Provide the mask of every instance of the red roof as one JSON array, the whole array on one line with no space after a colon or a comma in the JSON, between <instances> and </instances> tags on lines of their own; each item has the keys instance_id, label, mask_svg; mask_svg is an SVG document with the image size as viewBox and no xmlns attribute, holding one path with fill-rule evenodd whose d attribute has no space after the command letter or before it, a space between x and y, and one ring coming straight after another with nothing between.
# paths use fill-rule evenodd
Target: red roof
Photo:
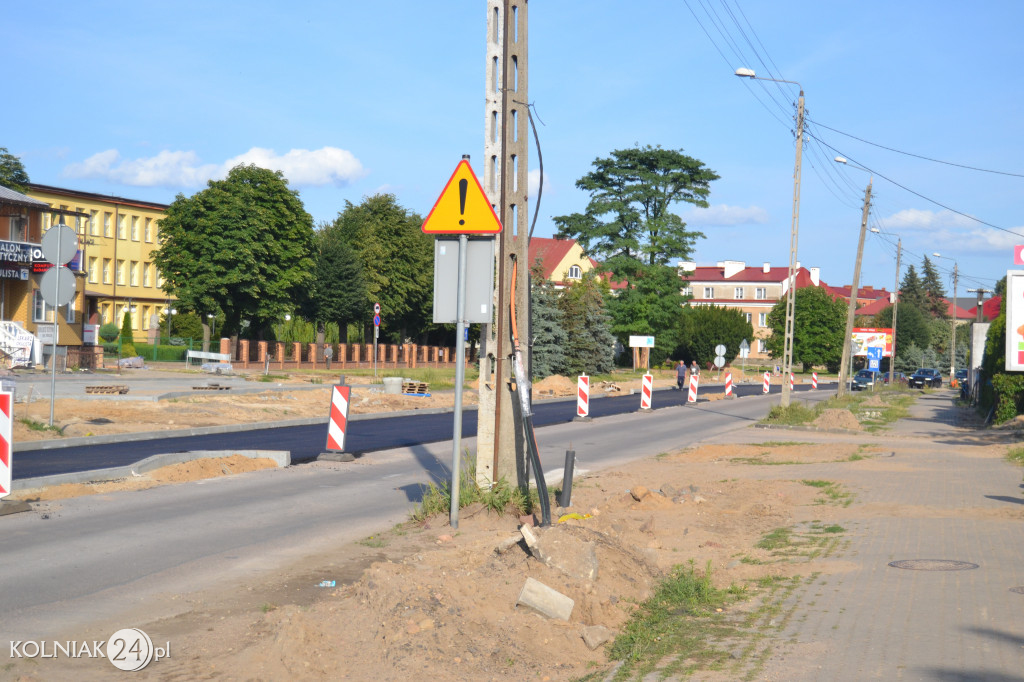
<instances>
[{"instance_id":1,"label":"red roof","mask_svg":"<svg viewBox=\"0 0 1024 682\"><path fill-rule=\"evenodd\" d=\"M953 316L955 310L955 318L959 320L967 319L972 320L976 317L976 313L955 305L945 298L942 300L947 304L946 312L947 316Z\"/></svg>"},{"instance_id":2,"label":"red roof","mask_svg":"<svg viewBox=\"0 0 1024 682\"><path fill-rule=\"evenodd\" d=\"M875 289L871 286L859 287L857 300L876 300L882 298L889 299L891 293L884 288ZM826 288L834 295L849 301L851 285L837 286L830 286L826 285Z\"/></svg>"},{"instance_id":3,"label":"red roof","mask_svg":"<svg viewBox=\"0 0 1024 682\"><path fill-rule=\"evenodd\" d=\"M788 267L770 267L766 273L762 267L746 267L726 279L723 267L715 266L696 266L692 275L684 278L692 282L765 282L778 283L784 281L788 275ZM809 274L806 268L801 267L798 273L806 273L809 281Z\"/></svg>"},{"instance_id":4,"label":"red roof","mask_svg":"<svg viewBox=\"0 0 1024 682\"><path fill-rule=\"evenodd\" d=\"M1002 300L1002 296L995 296L982 303L982 317L987 321L991 321L998 317L1000 310ZM976 317L977 313L977 305L969 311L972 317Z\"/></svg>"},{"instance_id":5,"label":"red roof","mask_svg":"<svg viewBox=\"0 0 1024 682\"><path fill-rule=\"evenodd\" d=\"M562 240L550 238L534 237L529 240L528 260L530 268L540 259L542 266L542 272L545 279L553 280L554 270L558 266L575 243L575 240ZM563 273L558 273L559 280Z\"/></svg>"},{"instance_id":6,"label":"red roof","mask_svg":"<svg viewBox=\"0 0 1024 682\"><path fill-rule=\"evenodd\" d=\"M888 297L876 299L870 303L856 310L856 315L874 316L891 305Z\"/></svg>"}]
</instances>

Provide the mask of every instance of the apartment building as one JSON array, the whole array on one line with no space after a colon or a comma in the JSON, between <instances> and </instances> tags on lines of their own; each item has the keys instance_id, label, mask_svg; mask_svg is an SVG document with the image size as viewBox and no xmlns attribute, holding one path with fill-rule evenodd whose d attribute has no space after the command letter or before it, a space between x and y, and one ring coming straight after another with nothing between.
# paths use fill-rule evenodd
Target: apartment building
<instances>
[{"instance_id":1,"label":"apartment building","mask_svg":"<svg viewBox=\"0 0 1024 682\"><path fill-rule=\"evenodd\" d=\"M767 324L767 316L771 309L788 291L788 266L773 267L767 261L760 267L748 267L744 261L720 261L714 266L699 266L691 262L680 262L678 266L681 277L689 282L682 292L693 297L692 304L709 304L739 309L754 329L754 339L750 340L750 359L769 359L765 340L772 334ZM819 268L804 268L798 264L795 280L795 287L821 286Z\"/></svg>"},{"instance_id":2,"label":"apartment building","mask_svg":"<svg viewBox=\"0 0 1024 682\"><path fill-rule=\"evenodd\" d=\"M162 279L152 259L152 253L159 245L159 224L168 205L31 183L29 187L29 196L48 205L51 211L42 214L43 232L58 220L62 212L73 217L66 223L78 233L80 246L79 271L84 282L81 313L87 324L115 323L120 327L125 313L130 311L132 326L137 339L155 338L159 328L159 317L172 302L161 289Z\"/></svg>"}]
</instances>

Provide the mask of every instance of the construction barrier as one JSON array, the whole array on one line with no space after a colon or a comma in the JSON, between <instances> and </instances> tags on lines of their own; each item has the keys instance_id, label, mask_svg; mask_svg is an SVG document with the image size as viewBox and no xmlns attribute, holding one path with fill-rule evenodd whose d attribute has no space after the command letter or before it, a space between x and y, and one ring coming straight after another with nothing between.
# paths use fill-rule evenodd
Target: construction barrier
<instances>
[{"instance_id":1,"label":"construction barrier","mask_svg":"<svg viewBox=\"0 0 1024 682\"><path fill-rule=\"evenodd\" d=\"M770 387L770 380L771 376L770 372L766 371L763 376L763 393L768 395Z\"/></svg>"},{"instance_id":2,"label":"construction barrier","mask_svg":"<svg viewBox=\"0 0 1024 682\"><path fill-rule=\"evenodd\" d=\"M697 395L699 383L699 376L691 373L687 401L689 403L695 403L697 400Z\"/></svg>"},{"instance_id":3,"label":"construction barrier","mask_svg":"<svg viewBox=\"0 0 1024 682\"><path fill-rule=\"evenodd\" d=\"M817 389L818 383L818 377L816 372L812 372L812 387L811 385L812 390L813 390Z\"/></svg>"},{"instance_id":4,"label":"construction barrier","mask_svg":"<svg viewBox=\"0 0 1024 682\"><path fill-rule=\"evenodd\" d=\"M642 376L641 403L640 410L651 410L653 386L653 376L648 373Z\"/></svg>"},{"instance_id":5,"label":"construction barrier","mask_svg":"<svg viewBox=\"0 0 1024 682\"><path fill-rule=\"evenodd\" d=\"M347 386L335 385L333 387L326 450L334 452L343 452L347 427L351 388Z\"/></svg>"},{"instance_id":6,"label":"construction barrier","mask_svg":"<svg viewBox=\"0 0 1024 682\"><path fill-rule=\"evenodd\" d=\"M732 376L731 372L726 372L725 377L725 397L732 397L733 390L732 383Z\"/></svg>"},{"instance_id":7,"label":"construction barrier","mask_svg":"<svg viewBox=\"0 0 1024 682\"><path fill-rule=\"evenodd\" d=\"M12 414L13 392L0 392L0 499L7 495L11 492L12 438Z\"/></svg>"},{"instance_id":8,"label":"construction barrier","mask_svg":"<svg viewBox=\"0 0 1024 682\"><path fill-rule=\"evenodd\" d=\"M587 418L589 414L589 378L586 374L578 376L577 391L578 395L577 406L577 418Z\"/></svg>"}]
</instances>

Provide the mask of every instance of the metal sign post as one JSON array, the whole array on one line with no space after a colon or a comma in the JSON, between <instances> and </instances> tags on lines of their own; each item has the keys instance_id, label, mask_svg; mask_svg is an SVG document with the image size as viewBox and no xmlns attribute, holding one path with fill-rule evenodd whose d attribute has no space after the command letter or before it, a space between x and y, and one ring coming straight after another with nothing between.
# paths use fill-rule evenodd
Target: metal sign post
<instances>
[{"instance_id":1,"label":"metal sign post","mask_svg":"<svg viewBox=\"0 0 1024 682\"><path fill-rule=\"evenodd\" d=\"M377 361L378 347L379 329L381 322L380 312L381 308L379 303L375 303L374 308L374 328L373 351L373 358L374 378L376 381L377 375Z\"/></svg>"},{"instance_id":2,"label":"metal sign post","mask_svg":"<svg viewBox=\"0 0 1024 682\"><path fill-rule=\"evenodd\" d=\"M51 394L49 420L49 426L54 426L55 381L57 358L56 350L59 337L59 307L71 302L74 298L76 290L75 278L64 265L72 260L77 253L78 237L74 230L62 223L51 227L42 237L41 244L44 257L55 266L45 272L40 282L40 292L45 302L53 306L53 334L51 348Z\"/></svg>"},{"instance_id":3,"label":"metal sign post","mask_svg":"<svg viewBox=\"0 0 1024 682\"><path fill-rule=\"evenodd\" d=\"M450 509L450 523L453 528L458 528L461 435L462 427L462 399L465 370L465 345L461 340L465 333L466 268L468 245L468 236L462 233L459 237L459 266L457 303L456 358L453 437L451 498Z\"/></svg>"}]
</instances>

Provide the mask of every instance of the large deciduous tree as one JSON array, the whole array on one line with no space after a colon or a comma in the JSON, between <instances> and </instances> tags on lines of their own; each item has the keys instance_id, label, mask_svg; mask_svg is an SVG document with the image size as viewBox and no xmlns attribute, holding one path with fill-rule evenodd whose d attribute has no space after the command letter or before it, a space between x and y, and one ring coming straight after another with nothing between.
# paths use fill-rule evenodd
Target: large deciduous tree
<instances>
[{"instance_id":1,"label":"large deciduous tree","mask_svg":"<svg viewBox=\"0 0 1024 682\"><path fill-rule=\"evenodd\" d=\"M726 347L725 359L729 361L738 355L740 345L745 338L751 343L753 336L753 327L747 320L745 314L737 309L710 305L687 305L683 310L681 333L681 342L676 351L675 356L688 362L696 360L699 365L706 366L715 359L715 347L720 344Z\"/></svg>"},{"instance_id":2,"label":"large deciduous tree","mask_svg":"<svg viewBox=\"0 0 1024 682\"><path fill-rule=\"evenodd\" d=\"M433 238L421 232L422 219L419 215L400 206L393 194L379 194L365 198L359 205L348 202L331 226L351 248L361 265L369 304L361 320L367 325L372 321L373 311L369 306L376 301L381 304L382 334L396 342L425 331L432 318L433 270Z\"/></svg>"},{"instance_id":3,"label":"large deciduous tree","mask_svg":"<svg viewBox=\"0 0 1024 682\"><path fill-rule=\"evenodd\" d=\"M177 297L180 307L203 315L222 312L225 332L236 335L244 319L261 335L264 328L295 309L296 303L304 298L311 280L314 262L311 256L314 235L311 216L305 211L297 192L290 189L282 173L250 165L239 165L229 171L226 179L209 181L207 188L189 197L179 194L169 207L160 225L160 246L152 256L164 279L164 291Z\"/></svg>"},{"instance_id":4,"label":"large deciduous tree","mask_svg":"<svg viewBox=\"0 0 1024 682\"><path fill-rule=\"evenodd\" d=\"M21 193L27 192L30 179L19 157L12 154L4 147L0 147L0 185Z\"/></svg>"},{"instance_id":5,"label":"large deciduous tree","mask_svg":"<svg viewBox=\"0 0 1024 682\"><path fill-rule=\"evenodd\" d=\"M913 345L920 349L928 348L931 342L931 331L928 317L917 305L901 300L898 307L895 340L896 346L895 351L897 356L901 355L903 351ZM892 328L893 306L888 306L877 314L874 319L874 326L884 328Z\"/></svg>"},{"instance_id":6,"label":"large deciduous tree","mask_svg":"<svg viewBox=\"0 0 1024 682\"><path fill-rule=\"evenodd\" d=\"M847 304L840 299L836 299L822 287L804 287L796 290L794 301L793 336L793 363L801 363L805 366L826 365L831 369L838 368L841 359L847 312ZM772 309L767 316L767 323L773 334L765 341L768 349L775 358L783 355L786 309L786 301L784 296Z\"/></svg>"}]
</instances>

